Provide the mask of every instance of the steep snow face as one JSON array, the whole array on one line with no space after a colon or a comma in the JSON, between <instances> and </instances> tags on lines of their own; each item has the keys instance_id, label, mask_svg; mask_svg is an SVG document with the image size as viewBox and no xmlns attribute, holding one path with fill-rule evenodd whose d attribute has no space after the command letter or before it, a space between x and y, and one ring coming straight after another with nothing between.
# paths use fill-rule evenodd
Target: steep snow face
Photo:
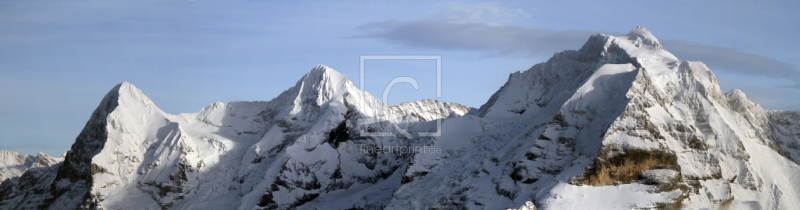
<instances>
[{"instance_id":1,"label":"steep snow face","mask_svg":"<svg viewBox=\"0 0 800 210\"><path fill-rule=\"evenodd\" d=\"M258 142L248 148L239 171L239 180L242 184L240 193L244 194L241 206L271 209L285 209L297 207L312 200L323 202L334 197L325 195L335 191L339 194L346 192L355 193L363 190L363 185L371 185L383 181L405 162L407 154L389 154L381 155L364 153L362 148L386 145L401 145L412 144L396 137L396 131L392 124L403 130L410 130L417 118L410 116L398 116L390 111L389 107L367 93L357 89L346 77L324 66L318 66L297 83L295 87L285 92L272 101L285 103L288 111L275 111L278 120L272 125ZM362 201L362 205L377 205L391 196L391 191L383 191L378 195ZM365 132L390 132L389 136L364 136ZM359 121L369 121L377 118L384 121L359 126ZM416 113L417 115L434 116L439 113ZM389 182L389 186L400 184ZM405 114L413 112L403 110Z\"/></svg>"},{"instance_id":2,"label":"steep snow face","mask_svg":"<svg viewBox=\"0 0 800 210\"><path fill-rule=\"evenodd\" d=\"M180 199L180 196L193 190L193 186L191 182L196 181L197 169L201 166L197 146L192 138L186 135L179 123L169 119L169 116L159 109L139 90L129 83L122 83L119 89L118 105L106 118L105 132L107 136L99 152L91 158L91 166L90 171L92 178L90 197L99 202L99 206L114 209L132 205L126 203L126 197L152 197L155 203L137 202L142 207L158 207L169 206Z\"/></svg>"},{"instance_id":3,"label":"steep snow face","mask_svg":"<svg viewBox=\"0 0 800 210\"><path fill-rule=\"evenodd\" d=\"M325 206L342 195L372 194L369 198L341 202L338 206L346 209L355 205L378 207L392 196L390 190L374 190L385 188L391 189L400 183L386 180L397 180L400 176L390 177L407 159L407 154L400 153L386 154L365 153L365 149L388 145L411 145L421 140L406 140L397 137L397 128L410 131L430 129L430 123L421 122L413 115L427 117L431 120L452 113L465 113L463 106L439 102L425 102L405 108L392 109L367 93L357 89L345 76L325 66L320 65L310 71L296 85L269 102L249 105L238 104L225 106L216 104L196 114L188 114L179 116L189 121L196 119L205 124L234 129L249 128L235 133L239 136L253 135L251 139L242 142L241 137L212 136L208 142L222 142L217 146L208 147L229 151L217 160L204 158L205 163L211 165L200 180L214 180L218 182L202 182L198 188L204 195L187 196L185 201L174 205L179 208L210 207L227 208L232 198L241 208L288 209L303 205L312 200L318 205ZM369 136L363 132L388 132L394 136ZM384 121L360 125L361 120L369 121L376 118ZM209 128L193 128L197 132Z\"/></svg>"},{"instance_id":4,"label":"steep snow face","mask_svg":"<svg viewBox=\"0 0 800 210\"><path fill-rule=\"evenodd\" d=\"M416 154L403 175L406 182L395 191L387 208L501 208L531 200L541 209L597 208L602 209L625 208L713 208L720 207L781 209L796 205L798 192L797 164L786 158L796 154L797 130L796 112L764 111L738 91L723 95L712 72L701 62L680 61L665 50L647 30L637 27L625 36L593 35L580 50L557 53L554 57L525 71L512 74L507 82L476 114L479 118L468 116L444 121L443 128L458 127L463 129L447 130L432 144L446 151L445 155L435 156Z\"/></svg>"},{"instance_id":5,"label":"steep snow face","mask_svg":"<svg viewBox=\"0 0 800 210\"><path fill-rule=\"evenodd\" d=\"M485 118L494 119L513 118L526 112L531 113L537 113L541 110L551 109L547 106L561 106L584 81L593 74L595 70L606 64L631 64L638 68L643 68L651 70L651 74L659 75L678 65L678 59L663 48L655 37L642 27L636 27L629 34L619 37L598 34L591 36L584 46L579 51L569 50L557 53L545 63L536 64L528 70L511 74L507 83L488 100L480 109L479 115Z\"/></svg>"}]
</instances>

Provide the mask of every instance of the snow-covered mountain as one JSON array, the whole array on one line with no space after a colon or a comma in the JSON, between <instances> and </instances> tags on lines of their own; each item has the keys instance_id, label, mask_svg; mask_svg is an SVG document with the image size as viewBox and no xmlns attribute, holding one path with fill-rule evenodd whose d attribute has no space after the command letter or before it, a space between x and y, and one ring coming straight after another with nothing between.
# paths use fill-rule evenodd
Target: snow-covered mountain
<instances>
[{"instance_id":1,"label":"snow-covered mountain","mask_svg":"<svg viewBox=\"0 0 800 210\"><path fill-rule=\"evenodd\" d=\"M64 160L63 157L53 157L43 153L38 153L35 157L27 154L20 154L16 152L2 150L0 153L0 183L7 179L21 176L26 171L33 168L49 167Z\"/></svg>"},{"instance_id":2,"label":"snow-covered mountain","mask_svg":"<svg viewBox=\"0 0 800 210\"><path fill-rule=\"evenodd\" d=\"M296 85L268 102L247 102L215 103L196 113L173 115L162 112L138 89L127 83L117 85L104 97L62 163L31 169L0 183L0 209L197 209L504 209L532 201L538 209L721 208L791 209L800 204L800 112L764 110L738 89L723 95L712 72L701 62L680 61L659 44L657 38L639 26L620 38L601 34L591 36L582 49L563 51L526 71L511 74L508 81L478 110L456 104L427 100L388 106L364 91L358 90L346 77L321 64L307 73ZM6 168L28 164L30 156L1 153Z\"/></svg>"},{"instance_id":3,"label":"snow-covered mountain","mask_svg":"<svg viewBox=\"0 0 800 210\"><path fill-rule=\"evenodd\" d=\"M17 177L19 176L31 166L32 166L34 161L34 157L30 155L24 154L20 154L16 152L2 150L0 153L0 182L10 178Z\"/></svg>"},{"instance_id":4,"label":"snow-covered mountain","mask_svg":"<svg viewBox=\"0 0 800 210\"><path fill-rule=\"evenodd\" d=\"M103 208L107 209L130 208L237 208L293 208L319 195L357 185L371 185L391 175L405 160L402 154L377 155L365 156L360 153L358 146L409 144L407 140L394 137L362 137L356 129L357 119L385 118L384 122L369 124L368 130L390 131L391 124L398 124L405 129L421 123L419 117L430 119L464 115L466 108L457 104L429 101L400 104L415 110L391 109L377 99L358 89L344 76L329 68L321 65L308 72L296 85L269 102L249 102L215 103L197 113L174 115L167 114L160 110L138 89L126 82L113 88L104 98L66 156L64 163L51 167L47 173L32 174L29 183L24 175L20 182L3 183L2 206L10 208ZM392 118L394 110L409 115ZM21 193L32 190L39 193Z\"/></svg>"},{"instance_id":5,"label":"snow-covered mountain","mask_svg":"<svg viewBox=\"0 0 800 210\"><path fill-rule=\"evenodd\" d=\"M422 121L430 121L442 118L446 118L452 114L456 116L460 116L464 115L470 111L470 108L456 103L449 103L436 100L427 99L425 100L410 102L406 102L399 104L390 106L391 111L402 116L412 115Z\"/></svg>"}]
</instances>

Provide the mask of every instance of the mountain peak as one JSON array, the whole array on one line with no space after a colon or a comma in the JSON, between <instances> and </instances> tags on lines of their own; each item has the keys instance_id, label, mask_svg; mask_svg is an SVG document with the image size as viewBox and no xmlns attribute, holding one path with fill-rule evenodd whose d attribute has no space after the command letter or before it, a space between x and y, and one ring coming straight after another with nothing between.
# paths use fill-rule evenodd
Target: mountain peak
<instances>
[{"instance_id":1,"label":"mountain peak","mask_svg":"<svg viewBox=\"0 0 800 210\"><path fill-rule=\"evenodd\" d=\"M727 93L726 94L727 97L732 98L742 99L746 99L746 96L744 92L738 89L733 89Z\"/></svg>"},{"instance_id":2,"label":"mountain peak","mask_svg":"<svg viewBox=\"0 0 800 210\"><path fill-rule=\"evenodd\" d=\"M123 104L139 104L147 106L152 106L153 102L146 96L143 93L140 89L136 88L133 84L127 82L123 82L118 84L107 93L102 102L109 102Z\"/></svg>"},{"instance_id":3,"label":"mountain peak","mask_svg":"<svg viewBox=\"0 0 800 210\"><path fill-rule=\"evenodd\" d=\"M49 167L59 162L63 161L63 160L59 158L55 158L45 153L41 152L39 152L35 157L34 161L31 166L32 167Z\"/></svg>"},{"instance_id":4,"label":"mountain peak","mask_svg":"<svg viewBox=\"0 0 800 210\"><path fill-rule=\"evenodd\" d=\"M636 47L647 46L651 47L656 50L665 50L656 37L651 34L647 29L641 26L637 26L632 29L629 33L623 36L624 37L633 42Z\"/></svg>"},{"instance_id":5,"label":"mountain peak","mask_svg":"<svg viewBox=\"0 0 800 210\"><path fill-rule=\"evenodd\" d=\"M741 113L745 113L745 112L753 107L759 106L756 104L749 100L745 94L745 93L738 89L734 89L725 94L725 96L727 99L728 104L731 108L733 110Z\"/></svg>"},{"instance_id":6,"label":"mountain peak","mask_svg":"<svg viewBox=\"0 0 800 210\"><path fill-rule=\"evenodd\" d=\"M128 98L144 102L150 102L149 98L146 97L142 92L142 91L130 83L126 82L124 82L119 84L118 94L123 98Z\"/></svg>"},{"instance_id":7,"label":"mountain peak","mask_svg":"<svg viewBox=\"0 0 800 210\"><path fill-rule=\"evenodd\" d=\"M323 64L319 64L310 71L323 71L334 70L329 67Z\"/></svg>"},{"instance_id":8,"label":"mountain peak","mask_svg":"<svg viewBox=\"0 0 800 210\"><path fill-rule=\"evenodd\" d=\"M318 82L326 79L327 78L337 78L346 77L337 71L329 67L322 64L319 64L307 73L303 78L304 81L318 81Z\"/></svg>"},{"instance_id":9,"label":"mountain peak","mask_svg":"<svg viewBox=\"0 0 800 210\"><path fill-rule=\"evenodd\" d=\"M628 33L631 34L646 34L652 36L649 31L645 28L641 26L636 26Z\"/></svg>"},{"instance_id":10,"label":"mountain peak","mask_svg":"<svg viewBox=\"0 0 800 210\"><path fill-rule=\"evenodd\" d=\"M0 168L7 167L13 167L19 165L29 165L26 163L31 161L29 160L32 156L25 154L21 154L17 152L14 151L0 150ZM2 179L0 179L1 183Z\"/></svg>"},{"instance_id":11,"label":"mountain peak","mask_svg":"<svg viewBox=\"0 0 800 210\"><path fill-rule=\"evenodd\" d=\"M327 66L320 64L315 67L303 76L299 82L298 80L298 85L309 86L318 86L335 85L337 86L343 83L349 83L349 79L344 75L333 69ZM327 84L332 83L334 84Z\"/></svg>"},{"instance_id":12,"label":"mountain peak","mask_svg":"<svg viewBox=\"0 0 800 210\"><path fill-rule=\"evenodd\" d=\"M332 98L336 95L343 94L348 91L357 89L348 78L337 71L324 65L319 64L311 70L298 81L294 87L303 98L306 98L316 100L318 104L323 104Z\"/></svg>"}]
</instances>

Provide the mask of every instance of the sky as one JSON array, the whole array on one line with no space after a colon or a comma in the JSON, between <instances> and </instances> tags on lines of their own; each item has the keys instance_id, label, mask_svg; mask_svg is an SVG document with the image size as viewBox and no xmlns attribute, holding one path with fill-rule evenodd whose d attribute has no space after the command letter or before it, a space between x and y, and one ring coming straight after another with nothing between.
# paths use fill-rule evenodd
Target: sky
<instances>
[{"instance_id":1,"label":"sky","mask_svg":"<svg viewBox=\"0 0 800 210\"><path fill-rule=\"evenodd\" d=\"M441 56L441 97L436 97L436 60L365 60L365 85L368 92L379 98L390 81L397 76L412 76L420 84L417 90L407 83L393 86L387 104L431 98L478 108L506 81L510 73L525 70L560 51L580 48L591 34L623 35L636 26L644 26L657 37L665 48L682 60L703 61L715 73L723 92L740 88L752 100L767 109L800 110L800 14L800 1L529 1L510 2L446 1L211 1L13 1L0 1L0 149L32 154L43 152L57 156L67 151L104 95L117 84L126 81L138 87L161 109L172 114L195 112L217 101L268 101L292 86L306 73L319 64L324 64L347 76L359 87L360 55L424 55Z\"/></svg>"}]
</instances>

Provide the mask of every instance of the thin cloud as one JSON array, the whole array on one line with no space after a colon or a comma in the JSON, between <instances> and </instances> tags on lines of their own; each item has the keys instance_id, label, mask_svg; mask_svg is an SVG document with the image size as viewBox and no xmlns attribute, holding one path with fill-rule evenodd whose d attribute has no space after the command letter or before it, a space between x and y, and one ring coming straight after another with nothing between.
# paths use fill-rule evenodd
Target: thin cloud
<instances>
[{"instance_id":1,"label":"thin cloud","mask_svg":"<svg viewBox=\"0 0 800 210\"><path fill-rule=\"evenodd\" d=\"M748 75L753 75L777 78L791 78L796 80L800 79L800 72L794 69L793 65L757 55L743 52L735 49L720 47L685 41L670 40L660 41L664 47L679 58L686 60L694 60L701 61L709 65L717 67L724 71Z\"/></svg>"},{"instance_id":2,"label":"thin cloud","mask_svg":"<svg viewBox=\"0 0 800 210\"><path fill-rule=\"evenodd\" d=\"M460 50L482 52L492 55L533 57L548 56L561 51L571 49L579 49L591 35L600 31L578 30L556 31L551 29L529 28L507 25L469 22L469 23L427 19L413 21L391 21L367 23L357 28L359 34L357 38L379 39L391 43L407 46L431 49ZM761 56L743 52L735 49L720 47L685 41L666 40L661 42L665 48L682 60L692 60L701 61L722 71L746 75L765 76L763 77L800 80L800 73L790 64Z\"/></svg>"},{"instance_id":3,"label":"thin cloud","mask_svg":"<svg viewBox=\"0 0 800 210\"><path fill-rule=\"evenodd\" d=\"M567 49L579 49L590 35L596 33L592 31L573 30L567 31L557 31L549 29L540 29L528 28L506 25L495 25L484 23L462 23L433 20L419 20L417 21L390 21L369 23L358 27L360 33L359 38L370 38L383 40L392 43L415 47L436 49L481 51L493 54L513 56L544 56Z\"/></svg>"}]
</instances>

